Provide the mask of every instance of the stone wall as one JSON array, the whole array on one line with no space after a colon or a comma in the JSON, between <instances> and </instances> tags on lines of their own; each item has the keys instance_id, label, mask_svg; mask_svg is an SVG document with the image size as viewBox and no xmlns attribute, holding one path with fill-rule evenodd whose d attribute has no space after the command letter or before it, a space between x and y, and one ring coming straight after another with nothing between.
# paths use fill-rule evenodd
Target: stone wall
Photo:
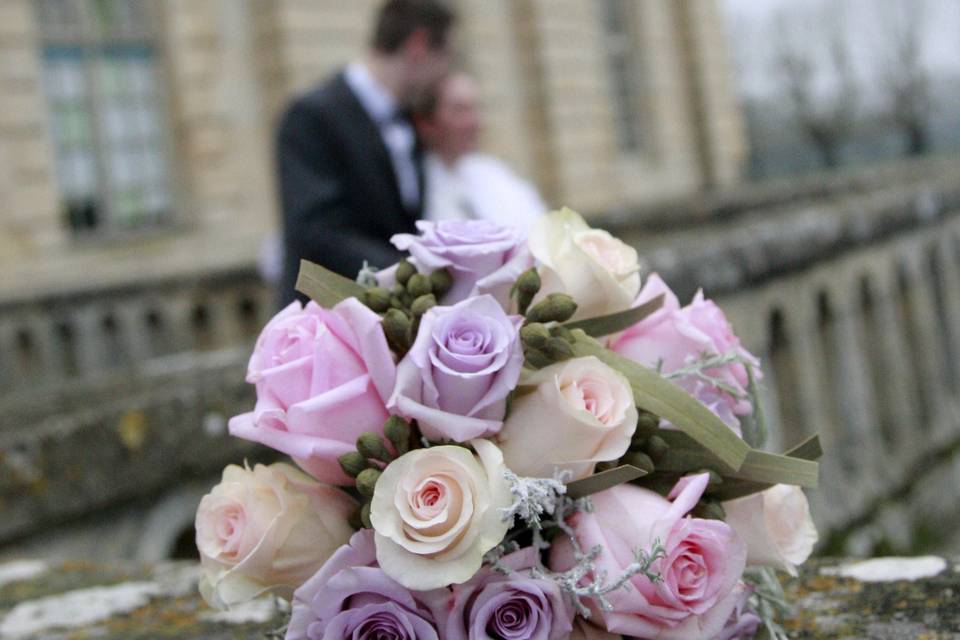
<instances>
[{"instance_id":1,"label":"stone wall","mask_svg":"<svg viewBox=\"0 0 960 640\"><path fill-rule=\"evenodd\" d=\"M199 571L195 563L165 563L148 566L22 560L0 564L0 636L22 640L179 638L262 640L285 623L287 607L271 599L256 600L226 612L211 611L199 598L197 587ZM956 640L960 621L955 595L960 588L960 561L930 556L919 558L882 558L861 562L830 560L807 563L798 578L786 580L785 590L793 611L780 621L791 637L799 640L833 638L891 640Z\"/></svg>"}]
</instances>

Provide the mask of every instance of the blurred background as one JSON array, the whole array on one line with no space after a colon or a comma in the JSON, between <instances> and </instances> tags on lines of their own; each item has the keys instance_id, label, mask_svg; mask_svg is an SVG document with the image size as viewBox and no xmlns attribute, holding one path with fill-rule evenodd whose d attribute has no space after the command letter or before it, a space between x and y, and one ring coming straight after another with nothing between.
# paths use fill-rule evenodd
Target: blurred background
<instances>
[{"instance_id":1,"label":"blurred background","mask_svg":"<svg viewBox=\"0 0 960 640\"><path fill-rule=\"evenodd\" d=\"M801 3L777 0L459 0L455 51L479 84L485 116L483 147L536 185L549 206L569 205L629 241L684 299L701 285L728 313L745 344L763 360L771 449L782 450L819 431L826 449L820 491L811 496L826 553L852 554L960 550L955 488L960 482L960 169L960 3L946 0L846 0ZM251 343L275 307L256 264L278 221L273 162L274 125L285 103L362 53L376 1L372 0L3 0L0 4L0 514L0 554L146 561L193 556L194 507L228 462L263 458L265 451L226 436L226 419L253 406L253 389L242 381Z\"/></svg>"}]
</instances>

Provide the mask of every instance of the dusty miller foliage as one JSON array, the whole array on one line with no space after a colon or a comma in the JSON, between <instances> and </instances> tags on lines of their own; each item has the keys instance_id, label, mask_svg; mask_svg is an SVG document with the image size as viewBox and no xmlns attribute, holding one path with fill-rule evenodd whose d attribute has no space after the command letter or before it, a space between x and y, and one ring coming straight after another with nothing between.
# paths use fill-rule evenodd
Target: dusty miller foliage
<instances>
[{"instance_id":1,"label":"dusty miller foliage","mask_svg":"<svg viewBox=\"0 0 960 640\"><path fill-rule=\"evenodd\" d=\"M613 608L606 596L617 589L630 588L630 580L639 574L653 582L661 581L661 576L652 569L653 565L665 556L665 551L658 539L650 550L635 549L634 561L619 575L612 578L596 567L596 561L602 552L602 545L596 545L584 551L567 519L576 512L591 512L593 507L588 498L573 499L566 495L566 482L570 475L568 471L558 473L553 479L520 477L507 469L505 475L514 498L513 504L500 510L504 521L512 521L517 517L527 528L516 533L521 534L528 530L532 533L532 546L537 552L534 566L529 569L531 577L556 582L572 604L578 614L587 619L592 615L584 600L594 599L601 608L608 611ZM560 572L551 571L543 564L541 554L551 546L544 536L544 530L556 528L569 539L573 550L575 563L570 569ZM511 572L499 562L504 555L518 549L517 543L509 537L484 558L494 569L503 573Z\"/></svg>"}]
</instances>

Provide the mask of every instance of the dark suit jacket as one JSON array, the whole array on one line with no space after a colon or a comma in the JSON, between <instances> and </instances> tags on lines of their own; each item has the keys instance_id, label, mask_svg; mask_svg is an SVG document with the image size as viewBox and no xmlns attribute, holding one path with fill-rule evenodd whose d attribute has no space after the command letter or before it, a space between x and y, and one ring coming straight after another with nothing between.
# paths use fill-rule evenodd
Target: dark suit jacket
<instances>
[{"instance_id":1,"label":"dark suit jacket","mask_svg":"<svg viewBox=\"0 0 960 640\"><path fill-rule=\"evenodd\" d=\"M379 130L346 82L341 72L328 82L293 101L282 118L279 126L277 146L278 177L284 228L284 273L279 294L281 303L285 304L297 297L306 299L293 290L302 257L353 279L365 260L378 267L389 266L400 257L388 240L396 233L415 232L414 224L421 214L420 205L414 211L404 206L390 156ZM422 203L424 190L421 146L417 143L415 154Z\"/></svg>"}]
</instances>

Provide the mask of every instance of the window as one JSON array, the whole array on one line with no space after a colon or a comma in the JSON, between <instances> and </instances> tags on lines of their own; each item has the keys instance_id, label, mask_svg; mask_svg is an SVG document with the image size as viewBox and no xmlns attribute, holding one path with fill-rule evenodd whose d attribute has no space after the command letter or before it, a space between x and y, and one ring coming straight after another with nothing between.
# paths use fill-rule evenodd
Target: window
<instances>
[{"instance_id":1,"label":"window","mask_svg":"<svg viewBox=\"0 0 960 640\"><path fill-rule=\"evenodd\" d=\"M621 150L626 153L637 153L644 147L643 132L639 119L641 99L638 83L639 78L637 61L638 48L633 26L635 17L633 4L635 0L601 0L600 6L607 50L607 62L612 92L612 99L618 143Z\"/></svg>"},{"instance_id":2,"label":"window","mask_svg":"<svg viewBox=\"0 0 960 640\"><path fill-rule=\"evenodd\" d=\"M173 217L165 115L160 105L163 99L152 0L36 0L42 43L43 72L56 156L56 175L68 225L78 233L136 229L159 225Z\"/></svg>"}]
</instances>

